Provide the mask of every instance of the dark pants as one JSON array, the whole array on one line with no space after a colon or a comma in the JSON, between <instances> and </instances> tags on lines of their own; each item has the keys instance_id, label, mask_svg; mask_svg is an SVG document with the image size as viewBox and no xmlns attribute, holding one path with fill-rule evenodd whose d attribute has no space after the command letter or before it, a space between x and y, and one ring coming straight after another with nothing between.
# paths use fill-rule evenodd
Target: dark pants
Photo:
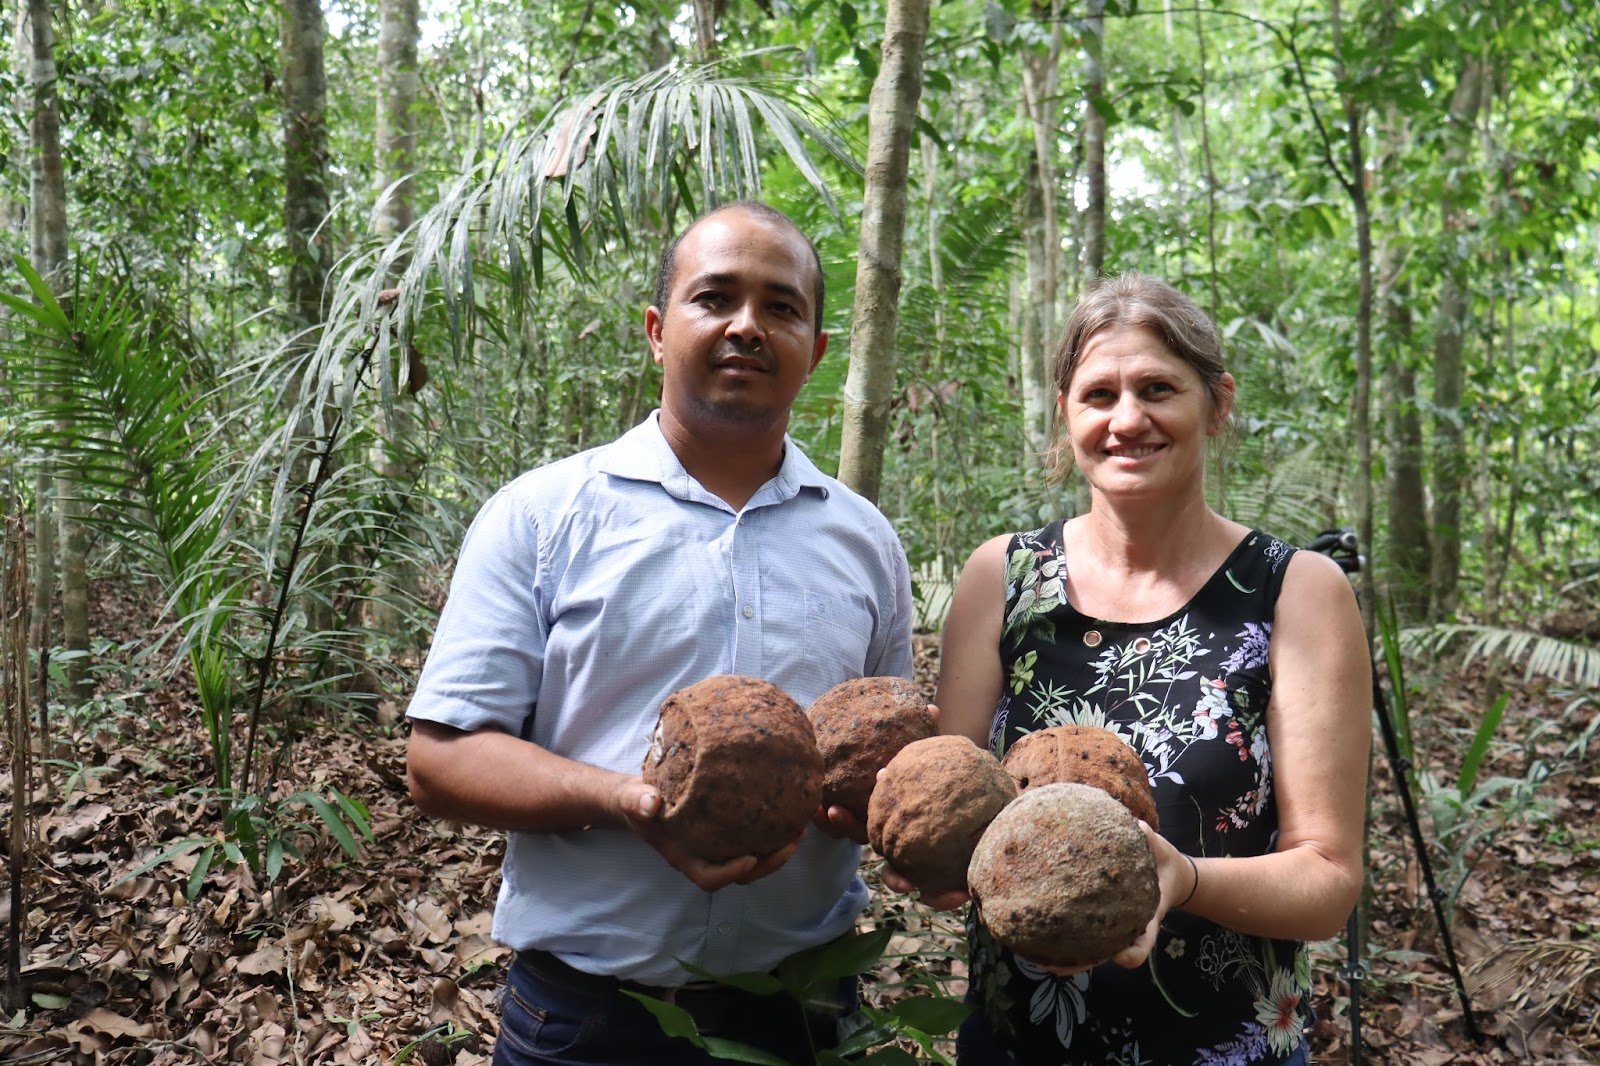
<instances>
[{"instance_id":1,"label":"dark pants","mask_svg":"<svg viewBox=\"0 0 1600 1066\"><path fill-rule=\"evenodd\" d=\"M999 1041L983 1017L981 1011L969 1016L958 1031L957 1050L957 1066L1022 1066ZM1300 1048L1284 1062L1283 1066L1310 1066L1309 1046L1303 1043Z\"/></svg>"},{"instance_id":2,"label":"dark pants","mask_svg":"<svg viewBox=\"0 0 1600 1066\"><path fill-rule=\"evenodd\" d=\"M711 1057L685 1039L665 1036L654 1015L622 990L641 986L576 971L544 952L521 953L509 972L493 1066L612 1064L616 1066L705 1066L727 1062ZM805 1009L788 995L759 996L724 987L690 988L671 993L673 1002L694 1015L700 1033L755 1046L802 1066L812 1066L816 1051L836 1045L838 1021L856 1008L856 985L852 978L841 984L838 1003Z\"/></svg>"}]
</instances>

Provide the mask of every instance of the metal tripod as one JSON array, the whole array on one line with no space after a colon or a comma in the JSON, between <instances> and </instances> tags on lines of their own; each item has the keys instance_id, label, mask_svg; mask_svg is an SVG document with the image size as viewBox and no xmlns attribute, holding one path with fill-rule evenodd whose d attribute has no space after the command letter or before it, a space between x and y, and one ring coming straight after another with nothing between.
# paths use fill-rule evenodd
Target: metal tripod
<instances>
[{"instance_id":1,"label":"metal tripod","mask_svg":"<svg viewBox=\"0 0 1600 1066\"><path fill-rule=\"evenodd\" d=\"M1401 753L1397 734L1378 672L1374 668L1372 680L1373 708L1378 720L1388 760L1441 937L1447 962L1461 1007L1466 1031L1476 1044L1482 1041L1460 970L1444 908L1445 892L1437 886L1427 843L1424 837L1408 782L1412 761ZM1360 902L1347 923L1348 966L1339 973L1346 980L1350 996L1351 1040L1351 1063L1358 1066L1362 1061L1360 1018L1361 983L1366 975L1361 939ZM1354 531L1347 529L1329 529L1319 534L1305 547L1331 557L1347 575L1359 572L1363 565Z\"/></svg>"}]
</instances>

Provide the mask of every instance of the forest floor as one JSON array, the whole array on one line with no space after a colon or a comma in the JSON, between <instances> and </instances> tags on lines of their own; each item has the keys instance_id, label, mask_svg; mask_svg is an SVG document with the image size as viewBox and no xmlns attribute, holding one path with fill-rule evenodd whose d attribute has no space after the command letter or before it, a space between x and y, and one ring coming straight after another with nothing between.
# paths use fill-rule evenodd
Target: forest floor
<instances>
[{"instance_id":1,"label":"forest floor","mask_svg":"<svg viewBox=\"0 0 1600 1066\"><path fill-rule=\"evenodd\" d=\"M30 809L35 841L26 854L23 934L26 1005L0 1029L0 1062L100 1064L247 1063L254 1064L487 1063L508 952L488 937L502 847L500 835L420 817L408 801L404 779L404 730L354 718L317 721L290 746L278 776L285 791L335 786L369 806L373 838L352 862L320 832L270 889L240 866L212 869L193 903L182 892L196 861L194 852L119 883L120 878L185 837L215 837L215 810L189 791L208 774L199 709L179 682L159 684L131 669L104 673L100 698L55 716L56 741L68 750ZM1387 769L1377 760L1372 848L1371 931L1361 998L1364 1062L1401 1063L1600 1062L1600 759L1571 745L1596 708L1509 676L1510 703L1479 780L1494 783L1489 797L1455 806L1451 847L1432 850L1440 866L1475 860L1455 909L1454 938L1484 1041L1469 1040ZM882 1002L930 981L955 996L965 987L959 923L878 889L869 861L875 901L864 922L899 922L900 931L867 981L869 999ZM1451 782L1490 699L1482 670L1453 671L1410 680L1420 763ZM1316 1059L1350 1062L1349 1000L1340 941L1316 948ZM931 687L937 645L919 641L919 677ZM137 605L102 603L102 610L137 616ZM0 773L0 796L10 797L13 781Z\"/></svg>"}]
</instances>

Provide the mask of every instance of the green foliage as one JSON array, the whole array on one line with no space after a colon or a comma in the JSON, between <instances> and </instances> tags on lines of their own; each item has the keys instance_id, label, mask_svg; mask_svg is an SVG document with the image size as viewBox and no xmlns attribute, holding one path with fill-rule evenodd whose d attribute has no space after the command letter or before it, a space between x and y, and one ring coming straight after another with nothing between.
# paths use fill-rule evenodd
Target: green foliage
<instances>
[{"instance_id":1,"label":"green foliage","mask_svg":"<svg viewBox=\"0 0 1600 1066\"><path fill-rule=\"evenodd\" d=\"M287 863L305 859L305 842L330 836L348 859L359 858L358 837L371 841L370 814L363 803L331 787L325 794L306 789L272 801L255 795L196 789L190 795L203 802L214 801L225 810L225 834L190 836L174 842L112 882L112 888L160 866L193 854L195 858L185 881L184 896L192 901L200 894L210 871L243 864L270 884L277 883Z\"/></svg>"},{"instance_id":2,"label":"green foliage","mask_svg":"<svg viewBox=\"0 0 1600 1066\"><path fill-rule=\"evenodd\" d=\"M29 264L19 259L16 264L33 297L31 301L0 292L17 328L0 349L10 379L28 401L17 439L34 450L53 475L70 477L93 505L88 518L142 560L162 582L182 633L181 648L193 670L218 788L232 788L233 768L230 740L238 653L227 640L229 624L240 608L244 590L217 509L220 457L203 427L203 401L189 385L184 369L127 287L80 272L80 286L64 308Z\"/></svg>"},{"instance_id":3,"label":"green foliage","mask_svg":"<svg viewBox=\"0 0 1600 1066\"><path fill-rule=\"evenodd\" d=\"M898 1000L888 1011L862 1006L840 1026L846 1037L832 1049L812 1049L817 1063L872 1062L886 1064L917 1061L898 1048L884 1045L899 1039L916 1041L926 1060L949 1065L949 1060L935 1049L935 1041L950 1034L972 1010L970 1006L945 996L917 995ZM771 974L759 973L716 976L684 963L689 973L756 995L786 995L800 1004L832 1002L842 980L869 971L881 958L896 930L890 924L868 931L855 931L787 958ZM646 995L625 990L625 994L641 1003L655 1018L665 1034L686 1039L718 1059L780 1066L785 1060L746 1044L701 1034L692 1016L683 1007ZM865 1059L853 1057L871 1051Z\"/></svg>"}]
</instances>

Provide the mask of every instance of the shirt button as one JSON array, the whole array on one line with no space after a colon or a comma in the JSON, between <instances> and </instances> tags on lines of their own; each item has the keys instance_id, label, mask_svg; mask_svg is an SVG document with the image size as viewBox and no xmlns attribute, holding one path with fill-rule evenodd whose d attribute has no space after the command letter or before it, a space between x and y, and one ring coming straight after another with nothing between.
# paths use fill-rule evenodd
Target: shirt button
<instances>
[{"instance_id":1,"label":"shirt button","mask_svg":"<svg viewBox=\"0 0 1600 1066\"><path fill-rule=\"evenodd\" d=\"M741 613L745 619L753 619L755 612L753 607L747 605L743 608Z\"/></svg>"},{"instance_id":2,"label":"shirt button","mask_svg":"<svg viewBox=\"0 0 1600 1066\"><path fill-rule=\"evenodd\" d=\"M723 922L717 928L718 933L725 936L730 935L733 931L733 927L731 923Z\"/></svg>"}]
</instances>

